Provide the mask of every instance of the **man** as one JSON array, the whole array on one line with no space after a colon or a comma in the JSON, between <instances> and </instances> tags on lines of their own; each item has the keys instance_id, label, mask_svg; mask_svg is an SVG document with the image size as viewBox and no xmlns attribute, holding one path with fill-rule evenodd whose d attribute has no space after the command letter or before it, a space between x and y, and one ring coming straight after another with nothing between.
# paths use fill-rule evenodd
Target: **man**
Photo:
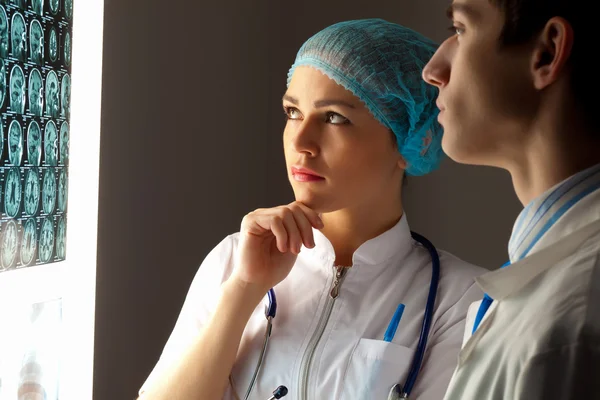
<instances>
[{"instance_id":1,"label":"man","mask_svg":"<svg viewBox=\"0 0 600 400\"><path fill-rule=\"evenodd\" d=\"M439 88L439 119L444 128L443 149L456 162L500 167L510 172L515 190L525 208L515 223L509 245L510 265L482 276L476 280L487 294L483 301L471 306L462 350L445 400L535 400L539 399L568 400L600 399L600 230L600 133L595 122L595 107L599 86L594 63L595 14L581 0L458 0L448 9L455 34L443 43L423 71L424 80Z\"/></svg>"}]
</instances>

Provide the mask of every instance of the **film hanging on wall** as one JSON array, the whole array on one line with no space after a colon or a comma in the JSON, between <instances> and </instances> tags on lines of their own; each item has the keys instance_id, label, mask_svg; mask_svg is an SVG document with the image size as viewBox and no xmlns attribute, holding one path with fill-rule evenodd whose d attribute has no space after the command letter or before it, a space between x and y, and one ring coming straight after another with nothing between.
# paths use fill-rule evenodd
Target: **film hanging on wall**
<instances>
[{"instance_id":1,"label":"film hanging on wall","mask_svg":"<svg viewBox=\"0 0 600 400\"><path fill-rule=\"evenodd\" d=\"M0 0L0 272L61 261L66 258L66 242L70 121L72 32L73 0Z\"/></svg>"}]
</instances>

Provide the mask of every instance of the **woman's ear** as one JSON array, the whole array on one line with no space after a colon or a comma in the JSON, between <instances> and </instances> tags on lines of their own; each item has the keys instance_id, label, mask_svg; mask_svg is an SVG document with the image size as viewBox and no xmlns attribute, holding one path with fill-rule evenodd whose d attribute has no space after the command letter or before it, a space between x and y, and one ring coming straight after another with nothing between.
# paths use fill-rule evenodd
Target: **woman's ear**
<instances>
[{"instance_id":1,"label":"woman's ear","mask_svg":"<svg viewBox=\"0 0 600 400\"><path fill-rule=\"evenodd\" d=\"M408 164L405 160L400 154L399 156L398 163L398 167L403 170L406 170L408 166Z\"/></svg>"}]
</instances>

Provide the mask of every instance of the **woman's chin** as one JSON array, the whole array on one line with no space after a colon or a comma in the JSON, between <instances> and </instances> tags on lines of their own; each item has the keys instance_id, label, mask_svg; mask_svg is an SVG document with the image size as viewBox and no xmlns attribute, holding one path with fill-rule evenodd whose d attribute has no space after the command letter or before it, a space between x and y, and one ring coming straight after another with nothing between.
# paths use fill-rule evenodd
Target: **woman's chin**
<instances>
[{"instance_id":1,"label":"woman's chin","mask_svg":"<svg viewBox=\"0 0 600 400\"><path fill-rule=\"evenodd\" d=\"M320 214L332 212L336 210L333 199L332 199L327 196L304 192L300 193L296 192L295 195L295 200L305 205L314 211Z\"/></svg>"}]
</instances>

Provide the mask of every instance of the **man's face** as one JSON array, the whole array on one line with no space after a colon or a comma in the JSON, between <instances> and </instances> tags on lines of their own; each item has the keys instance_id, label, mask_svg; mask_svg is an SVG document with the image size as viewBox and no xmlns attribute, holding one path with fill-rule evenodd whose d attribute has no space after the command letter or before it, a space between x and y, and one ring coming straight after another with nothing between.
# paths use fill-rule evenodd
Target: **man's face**
<instances>
[{"instance_id":1,"label":"man's face","mask_svg":"<svg viewBox=\"0 0 600 400\"><path fill-rule=\"evenodd\" d=\"M536 92L533 86L531 72L531 45L502 47L500 40L505 18L503 12L487 0L456 0L449 9L448 16L452 20L454 34L443 43L424 69L423 78L429 83L439 88L438 106L441 111L438 118L444 129L442 145L445 152L454 160L461 163L499 166L504 158L524 140L524 132L530 123L536 107Z\"/></svg>"}]
</instances>

